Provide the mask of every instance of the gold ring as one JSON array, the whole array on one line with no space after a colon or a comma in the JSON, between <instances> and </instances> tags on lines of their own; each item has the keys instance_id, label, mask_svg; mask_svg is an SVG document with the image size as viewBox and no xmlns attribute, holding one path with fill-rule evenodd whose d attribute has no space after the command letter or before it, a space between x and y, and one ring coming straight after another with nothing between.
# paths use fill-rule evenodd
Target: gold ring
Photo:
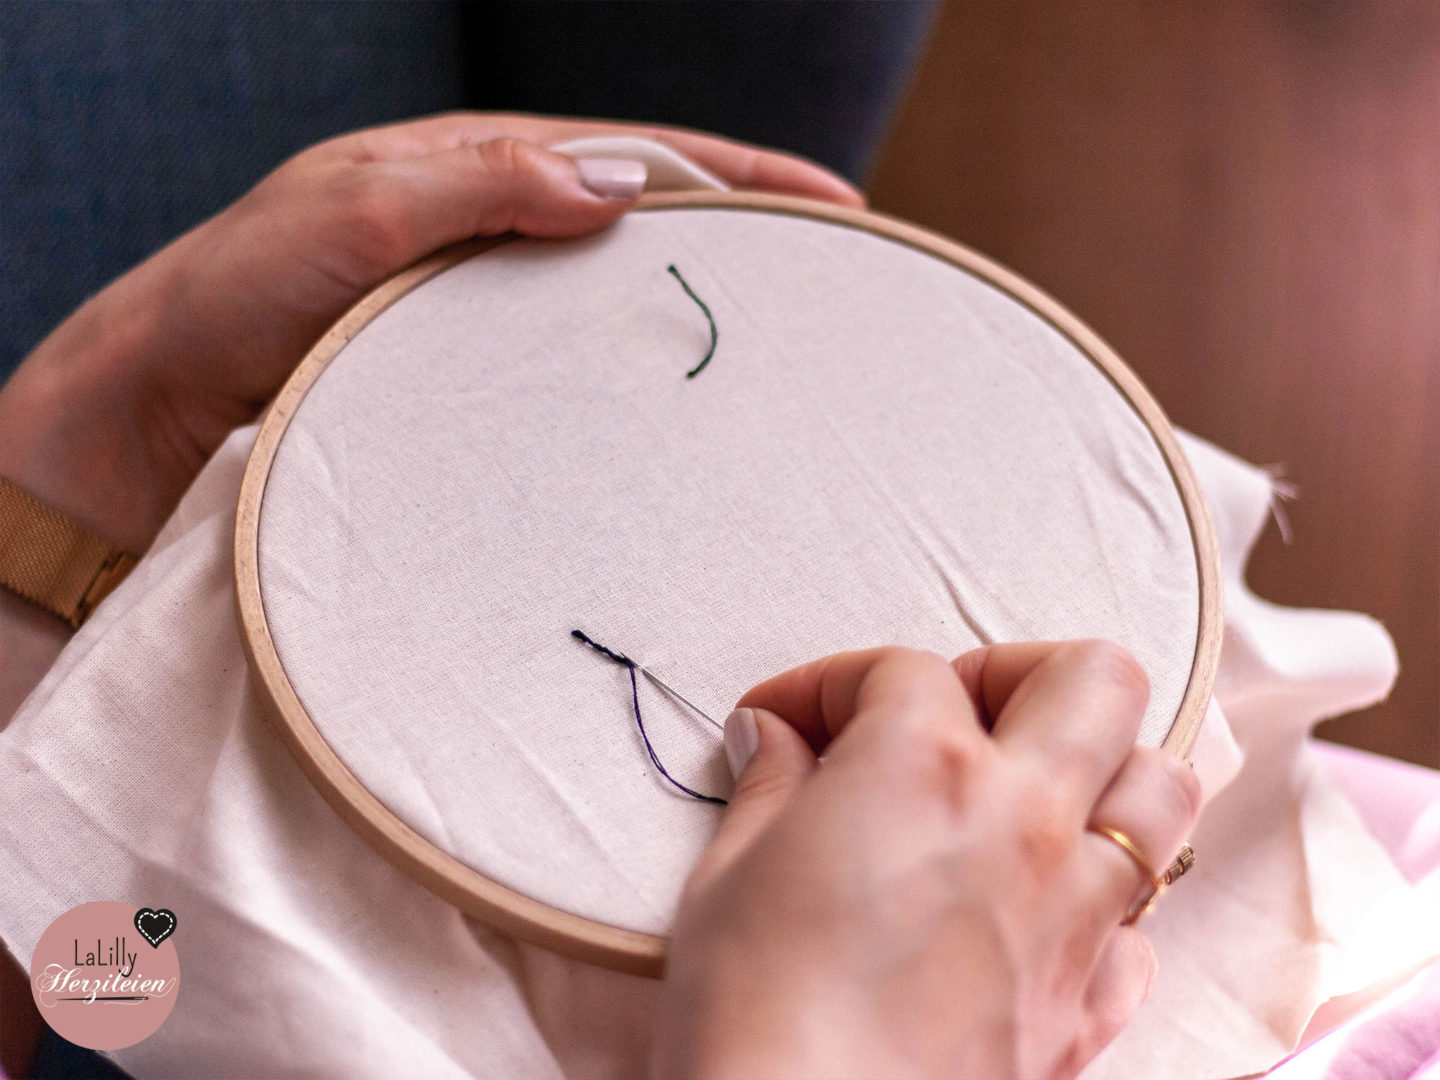
<instances>
[{"instance_id":1,"label":"gold ring","mask_svg":"<svg viewBox=\"0 0 1440 1080\"><path fill-rule=\"evenodd\" d=\"M1171 884L1186 873L1193 867L1196 858L1193 850L1188 843L1183 843L1175 859L1167 868L1161 878L1162 883L1167 886Z\"/></svg>"},{"instance_id":2,"label":"gold ring","mask_svg":"<svg viewBox=\"0 0 1440 1080\"><path fill-rule=\"evenodd\" d=\"M1132 902L1120 925L1126 926L1132 925L1152 907L1165 882L1151 867L1131 838L1119 830L1102 825L1090 825L1087 829L1113 842L1129 857L1145 878L1145 886L1140 893Z\"/></svg>"}]
</instances>

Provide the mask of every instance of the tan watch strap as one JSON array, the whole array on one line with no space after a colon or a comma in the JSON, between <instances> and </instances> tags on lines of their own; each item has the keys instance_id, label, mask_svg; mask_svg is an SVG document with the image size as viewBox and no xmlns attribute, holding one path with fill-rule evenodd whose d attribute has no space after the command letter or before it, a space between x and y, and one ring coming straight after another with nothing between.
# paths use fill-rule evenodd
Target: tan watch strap
<instances>
[{"instance_id":1,"label":"tan watch strap","mask_svg":"<svg viewBox=\"0 0 1440 1080\"><path fill-rule=\"evenodd\" d=\"M59 511L43 503L12 482L0 476L0 585L66 620L73 627L78 628L98 604L123 580L136 563L136 557L104 540Z\"/></svg>"}]
</instances>

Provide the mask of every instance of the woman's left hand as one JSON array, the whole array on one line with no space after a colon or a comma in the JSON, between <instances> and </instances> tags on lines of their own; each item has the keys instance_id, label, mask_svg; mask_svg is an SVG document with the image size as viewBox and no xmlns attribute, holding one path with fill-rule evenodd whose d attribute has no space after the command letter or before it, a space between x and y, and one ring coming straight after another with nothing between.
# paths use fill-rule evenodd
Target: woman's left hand
<instances>
[{"instance_id":1,"label":"woman's left hand","mask_svg":"<svg viewBox=\"0 0 1440 1080\"><path fill-rule=\"evenodd\" d=\"M667 144L733 184L861 205L860 193L831 173L794 157L680 129L492 114L452 114L347 134L307 149L279 167L239 201L190 231L92 298L36 348L0 393L0 473L132 551L145 549L188 485L230 430L253 419L324 330L372 287L431 252L461 240L513 231L534 236L578 236L603 228L635 205L644 171L615 162L586 165L543 148L563 141L598 134L642 135Z\"/></svg>"}]
</instances>

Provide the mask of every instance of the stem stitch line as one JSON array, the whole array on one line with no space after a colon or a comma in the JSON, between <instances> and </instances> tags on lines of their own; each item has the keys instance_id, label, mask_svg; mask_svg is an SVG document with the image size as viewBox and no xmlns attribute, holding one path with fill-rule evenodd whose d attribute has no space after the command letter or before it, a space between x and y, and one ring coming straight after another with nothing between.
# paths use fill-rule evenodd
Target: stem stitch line
<instances>
[{"instance_id":1,"label":"stem stitch line","mask_svg":"<svg viewBox=\"0 0 1440 1080\"><path fill-rule=\"evenodd\" d=\"M704 357L696 367L686 373L686 379L693 378L697 375L707 366L714 354L718 341L718 330L712 314L708 306L696 294L682 276L674 264L667 266L668 272L675 277L686 293L700 308L705 315L709 324L711 339L709 349Z\"/></svg>"},{"instance_id":2,"label":"stem stitch line","mask_svg":"<svg viewBox=\"0 0 1440 1080\"><path fill-rule=\"evenodd\" d=\"M637 664L628 657L596 642L577 628L571 632L572 636L600 653L610 660L627 668L631 682L633 713L641 737L650 760L666 781L685 794L697 800L722 806L727 805L727 800L701 793L687 786L672 776L661 762L648 736L642 716L638 693Z\"/></svg>"}]
</instances>

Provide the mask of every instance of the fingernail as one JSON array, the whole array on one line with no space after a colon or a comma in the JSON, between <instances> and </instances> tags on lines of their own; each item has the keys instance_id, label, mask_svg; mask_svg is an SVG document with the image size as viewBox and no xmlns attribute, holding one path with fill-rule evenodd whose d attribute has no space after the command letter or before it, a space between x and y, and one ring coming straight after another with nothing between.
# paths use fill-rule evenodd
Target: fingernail
<instances>
[{"instance_id":1,"label":"fingernail","mask_svg":"<svg viewBox=\"0 0 1440 1080\"><path fill-rule=\"evenodd\" d=\"M627 200L635 198L643 191L647 177L647 169L643 162L629 159L605 158L578 158L575 163L580 181L588 190L602 197Z\"/></svg>"},{"instance_id":2,"label":"fingernail","mask_svg":"<svg viewBox=\"0 0 1440 1080\"><path fill-rule=\"evenodd\" d=\"M727 718L724 727L724 745L732 777L738 779L758 748L759 737L758 726L754 710L747 708L735 709Z\"/></svg>"}]
</instances>

